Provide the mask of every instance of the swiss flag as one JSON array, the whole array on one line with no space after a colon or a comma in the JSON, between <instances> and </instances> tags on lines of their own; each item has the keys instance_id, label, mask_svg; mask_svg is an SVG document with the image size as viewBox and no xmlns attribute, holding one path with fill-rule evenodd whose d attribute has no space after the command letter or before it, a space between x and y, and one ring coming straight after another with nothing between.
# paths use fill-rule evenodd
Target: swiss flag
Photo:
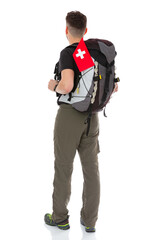
<instances>
[{"instance_id":1,"label":"swiss flag","mask_svg":"<svg viewBox=\"0 0 145 240\"><path fill-rule=\"evenodd\" d=\"M77 65L80 72L85 70L95 65L94 64L94 63L89 52L83 39L84 38L82 38L79 43L73 54L73 57Z\"/></svg>"}]
</instances>

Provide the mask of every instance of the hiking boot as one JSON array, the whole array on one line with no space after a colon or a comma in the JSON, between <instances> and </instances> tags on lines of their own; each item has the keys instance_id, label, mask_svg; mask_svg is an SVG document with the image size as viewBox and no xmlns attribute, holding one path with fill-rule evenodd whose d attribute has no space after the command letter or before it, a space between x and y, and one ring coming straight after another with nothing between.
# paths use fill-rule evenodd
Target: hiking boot
<instances>
[{"instance_id":1,"label":"hiking boot","mask_svg":"<svg viewBox=\"0 0 145 240\"><path fill-rule=\"evenodd\" d=\"M86 226L85 225L83 221L81 218L81 223L84 227L85 226L85 227L86 232L95 232L95 230L96 232L95 227L88 227Z\"/></svg>"},{"instance_id":2,"label":"hiking boot","mask_svg":"<svg viewBox=\"0 0 145 240\"><path fill-rule=\"evenodd\" d=\"M45 213L44 220L47 225L53 226L57 226L57 227L62 230L66 230L70 228L69 224L68 219L63 221L59 223L55 223L52 219L52 215L48 213L46 215Z\"/></svg>"}]
</instances>

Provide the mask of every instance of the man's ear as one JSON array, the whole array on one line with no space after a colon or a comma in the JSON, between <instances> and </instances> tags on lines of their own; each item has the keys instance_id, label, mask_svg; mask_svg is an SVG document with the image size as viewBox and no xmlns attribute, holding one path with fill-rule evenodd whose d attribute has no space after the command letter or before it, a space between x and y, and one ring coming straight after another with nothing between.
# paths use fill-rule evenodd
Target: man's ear
<instances>
[{"instance_id":1,"label":"man's ear","mask_svg":"<svg viewBox=\"0 0 145 240\"><path fill-rule=\"evenodd\" d=\"M88 29L86 28L84 35L87 33Z\"/></svg>"},{"instance_id":2,"label":"man's ear","mask_svg":"<svg viewBox=\"0 0 145 240\"><path fill-rule=\"evenodd\" d=\"M65 31L67 35L68 33L68 26L66 26L66 30Z\"/></svg>"}]
</instances>

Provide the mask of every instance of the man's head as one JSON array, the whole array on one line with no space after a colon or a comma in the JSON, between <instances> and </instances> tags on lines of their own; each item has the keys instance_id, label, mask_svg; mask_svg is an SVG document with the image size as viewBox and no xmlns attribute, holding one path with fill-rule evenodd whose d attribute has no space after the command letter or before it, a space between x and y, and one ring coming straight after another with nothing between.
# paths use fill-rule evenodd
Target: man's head
<instances>
[{"instance_id":1,"label":"man's head","mask_svg":"<svg viewBox=\"0 0 145 240\"><path fill-rule=\"evenodd\" d=\"M82 38L87 31L86 24L87 26L87 19L85 15L78 11L72 11L68 13L67 12L66 21L66 35L70 43L72 42L72 39L76 39L78 40Z\"/></svg>"}]
</instances>

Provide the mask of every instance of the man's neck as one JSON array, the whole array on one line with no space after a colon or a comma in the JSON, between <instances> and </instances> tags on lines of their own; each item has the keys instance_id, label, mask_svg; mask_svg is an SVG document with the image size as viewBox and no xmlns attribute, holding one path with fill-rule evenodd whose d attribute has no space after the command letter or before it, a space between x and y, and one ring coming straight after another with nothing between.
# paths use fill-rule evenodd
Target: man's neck
<instances>
[{"instance_id":1,"label":"man's neck","mask_svg":"<svg viewBox=\"0 0 145 240\"><path fill-rule=\"evenodd\" d=\"M73 43L79 43L81 39L82 38L72 38L74 39L70 39L69 43L70 43L71 46Z\"/></svg>"}]
</instances>

